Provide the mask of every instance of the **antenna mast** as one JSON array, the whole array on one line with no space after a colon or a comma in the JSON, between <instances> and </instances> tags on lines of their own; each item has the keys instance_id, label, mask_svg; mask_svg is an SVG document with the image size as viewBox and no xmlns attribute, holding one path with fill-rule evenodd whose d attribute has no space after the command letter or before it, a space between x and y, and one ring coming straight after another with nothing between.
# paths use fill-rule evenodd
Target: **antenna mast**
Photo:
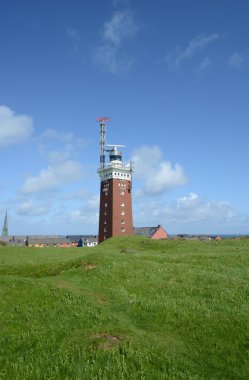
<instances>
[{"instance_id":1,"label":"antenna mast","mask_svg":"<svg viewBox=\"0 0 249 380\"><path fill-rule=\"evenodd\" d=\"M100 124L100 165L103 169L105 165L105 142L106 126L106 122L110 121L110 118L106 117L98 117L97 120Z\"/></svg>"}]
</instances>

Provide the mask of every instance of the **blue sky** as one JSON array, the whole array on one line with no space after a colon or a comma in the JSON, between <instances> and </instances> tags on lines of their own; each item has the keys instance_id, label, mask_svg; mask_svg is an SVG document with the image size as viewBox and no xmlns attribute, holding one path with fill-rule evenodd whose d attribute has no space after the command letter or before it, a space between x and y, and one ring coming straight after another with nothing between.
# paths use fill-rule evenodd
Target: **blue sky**
<instances>
[{"instance_id":1,"label":"blue sky","mask_svg":"<svg viewBox=\"0 0 249 380\"><path fill-rule=\"evenodd\" d=\"M170 233L249 233L248 171L249 111L249 25L248 20L249 2L242 0L155 0L130 0L52 1L11 0L0 2L0 144L1 170L0 193L0 221L8 209L10 234L85 234L98 232L99 179L96 170L99 164L99 129L96 116L109 116L111 120L107 127L107 143L125 144L123 159L134 162L135 171L133 179L133 217L135 226L150 226L160 224Z\"/></svg>"}]
</instances>

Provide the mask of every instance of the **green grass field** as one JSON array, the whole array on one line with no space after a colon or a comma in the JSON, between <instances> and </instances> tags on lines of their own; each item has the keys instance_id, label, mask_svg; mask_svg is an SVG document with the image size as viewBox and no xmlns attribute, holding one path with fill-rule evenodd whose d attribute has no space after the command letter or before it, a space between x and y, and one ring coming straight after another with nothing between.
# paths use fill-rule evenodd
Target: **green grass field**
<instances>
[{"instance_id":1,"label":"green grass field","mask_svg":"<svg viewBox=\"0 0 249 380\"><path fill-rule=\"evenodd\" d=\"M0 344L0 379L14 380L39 379L104 379L108 380L131 379L159 380L164 379L249 379L249 239L213 241L181 241L177 240L155 241L138 237L126 238L112 238L94 248L52 248L0 247L0 305L1 321Z\"/></svg>"}]
</instances>

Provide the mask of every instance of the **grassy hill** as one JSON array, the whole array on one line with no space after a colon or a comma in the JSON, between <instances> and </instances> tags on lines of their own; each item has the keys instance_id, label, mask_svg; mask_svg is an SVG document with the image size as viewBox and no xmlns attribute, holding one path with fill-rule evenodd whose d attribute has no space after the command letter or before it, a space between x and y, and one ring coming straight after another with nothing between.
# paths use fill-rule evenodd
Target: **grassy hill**
<instances>
[{"instance_id":1,"label":"grassy hill","mask_svg":"<svg viewBox=\"0 0 249 380\"><path fill-rule=\"evenodd\" d=\"M0 311L1 315L0 348L0 379L104 379L108 380L131 379L206 379L249 379L249 239L213 241L181 241L177 240L155 241L139 237L126 238L112 238L94 248L50 248L0 247Z\"/></svg>"}]
</instances>

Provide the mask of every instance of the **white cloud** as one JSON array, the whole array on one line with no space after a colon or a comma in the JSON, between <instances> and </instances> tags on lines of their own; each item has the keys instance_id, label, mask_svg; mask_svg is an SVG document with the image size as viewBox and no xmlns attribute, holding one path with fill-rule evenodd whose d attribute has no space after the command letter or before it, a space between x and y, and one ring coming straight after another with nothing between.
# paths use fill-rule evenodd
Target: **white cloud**
<instances>
[{"instance_id":1,"label":"white cloud","mask_svg":"<svg viewBox=\"0 0 249 380\"><path fill-rule=\"evenodd\" d=\"M89 142L81 138L76 137L76 135L70 132L58 131L54 129L47 129L39 138L39 145L38 149L39 153L48 159L51 165L59 164L66 161L70 159L74 159L78 158L79 154L85 146L87 146Z\"/></svg>"},{"instance_id":2,"label":"white cloud","mask_svg":"<svg viewBox=\"0 0 249 380\"><path fill-rule=\"evenodd\" d=\"M136 225L149 225L153 225L162 224L170 232L174 231L176 233L215 233L229 230L229 226L231 226L238 225L239 216L233 209L232 205L228 202L224 201L208 201L201 198L195 193L191 193L178 199L171 204L166 203L165 200L157 199L146 200L146 205L142 199L136 206L135 221Z\"/></svg>"},{"instance_id":3,"label":"white cloud","mask_svg":"<svg viewBox=\"0 0 249 380\"><path fill-rule=\"evenodd\" d=\"M178 199L176 203L176 208L180 210L184 209L185 210L192 208L196 206L199 200L199 199L198 195L194 193L190 193L188 196L184 196L184 197Z\"/></svg>"},{"instance_id":4,"label":"white cloud","mask_svg":"<svg viewBox=\"0 0 249 380\"><path fill-rule=\"evenodd\" d=\"M80 34L76 29L69 27L66 30L66 32L67 36L71 38L71 39L75 41L79 41L81 38Z\"/></svg>"},{"instance_id":5,"label":"white cloud","mask_svg":"<svg viewBox=\"0 0 249 380\"><path fill-rule=\"evenodd\" d=\"M197 69L197 73L200 74L204 71L211 65L211 61L210 59L206 57L206 58L203 59L199 65L199 67Z\"/></svg>"},{"instance_id":6,"label":"white cloud","mask_svg":"<svg viewBox=\"0 0 249 380\"><path fill-rule=\"evenodd\" d=\"M62 195L61 197L62 201L72 201L79 200L81 201L85 199L89 199L90 195L89 191L84 188L80 188L75 191L71 192L67 192L67 193Z\"/></svg>"},{"instance_id":7,"label":"white cloud","mask_svg":"<svg viewBox=\"0 0 249 380\"><path fill-rule=\"evenodd\" d=\"M82 208L77 210L72 211L70 214L69 219L71 223L85 223L95 225L95 229L98 223L99 211L99 196L95 195L92 195L84 204Z\"/></svg>"},{"instance_id":8,"label":"white cloud","mask_svg":"<svg viewBox=\"0 0 249 380\"><path fill-rule=\"evenodd\" d=\"M30 116L24 115L16 115L15 112L6 106L2 105L0 108L0 146L6 146L23 143L27 141L30 137L33 131L33 120Z\"/></svg>"},{"instance_id":9,"label":"white cloud","mask_svg":"<svg viewBox=\"0 0 249 380\"><path fill-rule=\"evenodd\" d=\"M135 172L135 176L136 176L144 181L144 193L152 195L161 194L165 192L174 187L185 185L187 183L187 179L185 175L181 166L177 163L173 165L171 162L163 160L162 152L158 146L142 146L133 153L132 162L134 162Z\"/></svg>"},{"instance_id":10,"label":"white cloud","mask_svg":"<svg viewBox=\"0 0 249 380\"><path fill-rule=\"evenodd\" d=\"M198 195L194 193L190 193L189 195L184 197L177 200L174 211L175 215L174 217L177 217L183 221L188 222L199 222L205 220L209 220L222 221L224 222L229 220L234 217L234 213L232 207L230 203L225 201L205 201L201 199Z\"/></svg>"},{"instance_id":11,"label":"white cloud","mask_svg":"<svg viewBox=\"0 0 249 380\"><path fill-rule=\"evenodd\" d=\"M113 13L111 20L104 24L103 33L103 40L116 46L120 46L120 45L124 40L132 38L137 32L138 28L136 24L134 18L134 14L130 11L127 10L123 11L117 11Z\"/></svg>"},{"instance_id":12,"label":"white cloud","mask_svg":"<svg viewBox=\"0 0 249 380\"><path fill-rule=\"evenodd\" d=\"M96 64L100 65L104 68L111 73L115 73L129 70L134 61L133 58L128 56L122 52L124 43L127 40L132 39L136 35L139 28L135 20L134 13L129 10L125 10L123 11L117 11L113 12L111 19L109 21L105 22L103 27L102 42L96 47L95 51L94 60Z\"/></svg>"},{"instance_id":13,"label":"white cloud","mask_svg":"<svg viewBox=\"0 0 249 380\"><path fill-rule=\"evenodd\" d=\"M125 72L129 70L132 65L135 59L122 56L121 58L119 55L119 50L116 46L105 44L107 45L101 45L96 48L94 60L98 65L100 65L112 74L114 74L120 72Z\"/></svg>"},{"instance_id":14,"label":"white cloud","mask_svg":"<svg viewBox=\"0 0 249 380\"><path fill-rule=\"evenodd\" d=\"M92 212L87 212L84 210L77 210L72 212L71 212L68 217L68 222L72 225L81 225L83 230L88 232L90 228L91 229L97 233L98 227L98 212L95 213L91 211Z\"/></svg>"},{"instance_id":15,"label":"white cloud","mask_svg":"<svg viewBox=\"0 0 249 380\"><path fill-rule=\"evenodd\" d=\"M219 34L217 33L213 33L215 34L207 35L199 35L190 40L186 46L182 47L178 46L166 56L166 62L170 65L174 67L178 67L185 61L189 60L201 50L205 49L206 47L215 41L219 39Z\"/></svg>"},{"instance_id":16,"label":"white cloud","mask_svg":"<svg viewBox=\"0 0 249 380\"><path fill-rule=\"evenodd\" d=\"M17 210L17 214L23 216L39 216L47 214L49 210L49 206L46 204L41 205L43 206L39 206L36 201L35 203L29 200L27 201L25 201L20 204Z\"/></svg>"},{"instance_id":17,"label":"white cloud","mask_svg":"<svg viewBox=\"0 0 249 380\"><path fill-rule=\"evenodd\" d=\"M57 145L61 147L63 143L63 148L68 151L72 151L78 148L82 148L82 147L87 145L88 141L82 138L76 136L74 133L68 132L59 131L54 129L48 129L42 134L42 138L46 143L47 146L51 141L53 145L53 146Z\"/></svg>"},{"instance_id":18,"label":"white cloud","mask_svg":"<svg viewBox=\"0 0 249 380\"><path fill-rule=\"evenodd\" d=\"M243 69L244 67L244 59L242 55L235 53L229 57L228 63L228 67L230 68Z\"/></svg>"},{"instance_id":19,"label":"white cloud","mask_svg":"<svg viewBox=\"0 0 249 380\"><path fill-rule=\"evenodd\" d=\"M70 156L70 153L66 151L51 151L48 155L48 157L49 161L55 165L61 164L68 160Z\"/></svg>"},{"instance_id":20,"label":"white cloud","mask_svg":"<svg viewBox=\"0 0 249 380\"><path fill-rule=\"evenodd\" d=\"M69 143L73 141L75 137L73 133L69 132L63 132L50 128L43 133L43 137L46 139L51 140L56 140L57 142L64 143Z\"/></svg>"},{"instance_id":21,"label":"white cloud","mask_svg":"<svg viewBox=\"0 0 249 380\"><path fill-rule=\"evenodd\" d=\"M244 224L248 225L248 228L247 232L249 229L249 214L247 214L243 216L243 224Z\"/></svg>"},{"instance_id":22,"label":"white cloud","mask_svg":"<svg viewBox=\"0 0 249 380\"><path fill-rule=\"evenodd\" d=\"M47 146L49 146L52 144L53 147L57 146L61 148L62 146L65 151L72 152L78 148L82 148L88 144L88 141L87 141L82 138L78 137L74 134L70 132L66 132L60 131L53 129L47 129L42 135L41 137Z\"/></svg>"},{"instance_id":23,"label":"white cloud","mask_svg":"<svg viewBox=\"0 0 249 380\"><path fill-rule=\"evenodd\" d=\"M98 212L99 204L99 195L94 195L90 197L86 202L86 206L88 210L97 210Z\"/></svg>"},{"instance_id":24,"label":"white cloud","mask_svg":"<svg viewBox=\"0 0 249 380\"><path fill-rule=\"evenodd\" d=\"M54 129L47 129L39 138L39 153L48 161L48 165L45 169L41 169L37 175L31 176L26 179L20 191L25 194L33 194L53 192L59 189L59 187L69 185L83 178L84 174L83 165L76 159L80 150L82 153L82 147L87 143L82 139L77 139L75 135L72 133L58 131Z\"/></svg>"},{"instance_id":25,"label":"white cloud","mask_svg":"<svg viewBox=\"0 0 249 380\"><path fill-rule=\"evenodd\" d=\"M48 168L40 171L42 172L37 176L27 178L22 189L23 192L28 194L33 193L38 193L45 192L57 189L57 187L63 184L69 184L73 182L82 178L83 174L83 170L82 166L79 162L71 160L66 161L52 166L48 166Z\"/></svg>"},{"instance_id":26,"label":"white cloud","mask_svg":"<svg viewBox=\"0 0 249 380\"><path fill-rule=\"evenodd\" d=\"M80 54L80 46L81 36L79 32L76 29L69 27L66 29L66 33L70 40L71 40L73 47L73 52L76 54Z\"/></svg>"}]
</instances>

